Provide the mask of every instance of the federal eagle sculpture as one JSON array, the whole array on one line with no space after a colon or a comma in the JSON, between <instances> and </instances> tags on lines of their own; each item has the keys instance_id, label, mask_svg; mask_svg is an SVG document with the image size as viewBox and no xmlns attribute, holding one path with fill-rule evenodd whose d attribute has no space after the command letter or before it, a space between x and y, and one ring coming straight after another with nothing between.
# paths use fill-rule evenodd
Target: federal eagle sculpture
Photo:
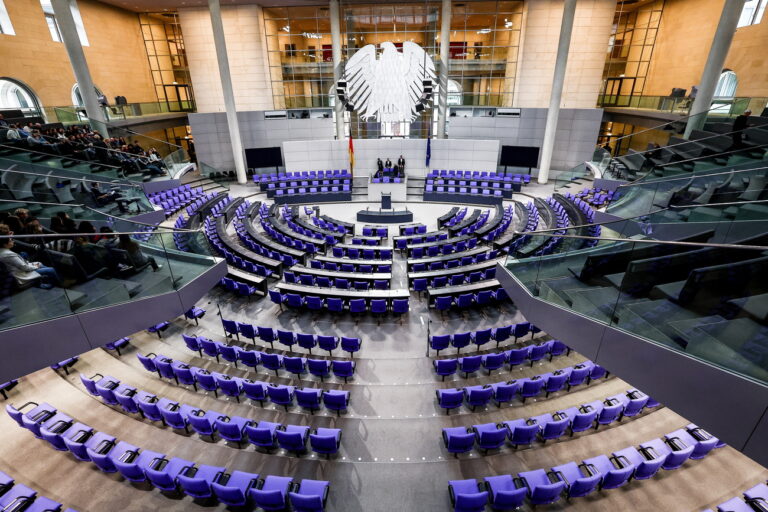
<instances>
[{"instance_id":1,"label":"federal eagle sculpture","mask_svg":"<svg viewBox=\"0 0 768 512\"><path fill-rule=\"evenodd\" d=\"M435 69L433 61L418 44L405 41L400 52L392 42L381 43L381 53L378 59L375 45L367 45L357 51L346 63L344 72L349 102L354 105L361 119L375 119L380 122L412 122L419 113L416 107L420 102L424 93L424 80L435 81Z\"/></svg>"}]
</instances>

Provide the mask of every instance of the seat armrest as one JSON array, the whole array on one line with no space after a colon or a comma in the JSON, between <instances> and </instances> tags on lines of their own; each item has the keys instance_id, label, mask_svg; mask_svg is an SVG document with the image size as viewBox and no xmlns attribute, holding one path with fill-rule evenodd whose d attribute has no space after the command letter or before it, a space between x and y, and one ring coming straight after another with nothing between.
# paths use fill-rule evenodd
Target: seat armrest
<instances>
[{"instance_id":1,"label":"seat armrest","mask_svg":"<svg viewBox=\"0 0 768 512\"><path fill-rule=\"evenodd\" d=\"M677 437L673 437L671 438L667 438L666 441L669 446L675 451L679 451L684 449L688 446L679 438Z\"/></svg>"},{"instance_id":2,"label":"seat armrest","mask_svg":"<svg viewBox=\"0 0 768 512\"><path fill-rule=\"evenodd\" d=\"M594 466L595 465L584 463L582 463L578 466L584 469L588 476L594 476L600 473L597 470Z\"/></svg>"},{"instance_id":3,"label":"seat armrest","mask_svg":"<svg viewBox=\"0 0 768 512\"><path fill-rule=\"evenodd\" d=\"M647 459L645 460L653 460L659 457L659 455L654 448L650 447L641 447L637 450Z\"/></svg>"}]
</instances>

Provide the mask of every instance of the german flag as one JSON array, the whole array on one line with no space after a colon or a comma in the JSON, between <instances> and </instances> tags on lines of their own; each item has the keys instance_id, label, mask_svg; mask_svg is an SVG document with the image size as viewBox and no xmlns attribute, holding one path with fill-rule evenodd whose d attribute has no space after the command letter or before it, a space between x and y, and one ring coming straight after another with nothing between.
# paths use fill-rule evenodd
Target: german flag
<instances>
[{"instance_id":1,"label":"german flag","mask_svg":"<svg viewBox=\"0 0 768 512\"><path fill-rule=\"evenodd\" d=\"M348 150L349 154L350 172L353 177L354 171L354 151L353 140L351 136L350 135L349 141L349 145Z\"/></svg>"}]
</instances>

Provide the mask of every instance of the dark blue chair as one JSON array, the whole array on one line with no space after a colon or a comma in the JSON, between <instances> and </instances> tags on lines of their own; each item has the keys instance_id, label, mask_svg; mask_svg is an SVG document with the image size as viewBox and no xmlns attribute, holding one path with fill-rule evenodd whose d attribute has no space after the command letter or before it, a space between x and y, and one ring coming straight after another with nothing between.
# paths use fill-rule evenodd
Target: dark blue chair
<instances>
[{"instance_id":1,"label":"dark blue chair","mask_svg":"<svg viewBox=\"0 0 768 512\"><path fill-rule=\"evenodd\" d=\"M597 490L602 478L599 473L590 474L590 468L587 468L584 463L578 465L574 461L558 466L552 468L552 472L556 475L559 480L567 484L567 498L574 498L586 496Z\"/></svg>"},{"instance_id":2,"label":"dark blue chair","mask_svg":"<svg viewBox=\"0 0 768 512\"><path fill-rule=\"evenodd\" d=\"M295 395L298 406L305 409L309 409L311 414L320 409L322 394L322 390L314 388L295 388Z\"/></svg>"},{"instance_id":3,"label":"dark blue chair","mask_svg":"<svg viewBox=\"0 0 768 512\"><path fill-rule=\"evenodd\" d=\"M521 480L507 474L484 478L485 486L489 493L491 506L496 510L511 510L519 508L523 505L527 492L526 488Z\"/></svg>"},{"instance_id":4,"label":"dark blue chair","mask_svg":"<svg viewBox=\"0 0 768 512\"><path fill-rule=\"evenodd\" d=\"M212 485L213 482L218 480L225 472L225 468L207 465L200 465L185 470L179 473L177 479L184 493L196 499L205 499L214 496Z\"/></svg>"},{"instance_id":5,"label":"dark blue chair","mask_svg":"<svg viewBox=\"0 0 768 512\"><path fill-rule=\"evenodd\" d=\"M350 313L363 313L367 311L366 303L365 299L351 299L349 302L349 309Z\"/></svg>"},{"instance_id":6,"label":"dark blue chair","mask_svg":"<svg viewBox=\"0 0 768 512\"><path fill-rule=\"evenodd\" d=\"M306 445L308 438L309 430L309 426L289 425L281 425L276 431L276 435L278 446L286 451L299 454L306 451Z\"/></svg>"},{"instance_id":7,"label":"dark blue chair","mask_svg":"<svg viewBox=\"0 0 768 512\"><path fill-rule=\"evenodd\" d=\"M475 386L471 386L464 388L464 391L466 396L467 404L473 412L477 406L484 407L491 401L493 394L493 388L489 385L479 385Z\"/></svg>"},{"instance_id":8,"label":"dark blue chair","mask_svg":"<svg viewBox=\"0 0 768 512\"><path fill-rule=\"evenodd\" d=\"M474 425L473 430L476 436L478 448L482 450L487 454L488 450L494 450L500 448L505 442L507 434L506 428L500 428L496 423L485 423L487 424Z\"/></svg>"},{"instance_id":9,"label":"dark blue chair","mask_svg":"<svg viewBox=\"0 0 768 512\"><path fill-rule=\"evenodd\" d=\"M275 447L276 443L276 431L280 424L266 421L260 421L256 424L247 425L245 429L245 434L249 442L257 447L260 447L269 450Z\"/></svg>"},{"instance_id":10,"label":"dark blue chair","mask_svg":"<svg viewBox=\"0 0 768 512\"><path fill-rule=\"evenodd\" d=\"M546 471L542 469L538 469L532 471L522 472L518 474L528 490L528 496L529 500L532 505L541 505L554 503L559 500L562 493L565 488L565 482L559 481L552 483Z\"/></svg>"},{"instance_id":11,"label":"dark blue chair","mask_svg":"<svg viewBox=\"0 0 768 512\"><path fill-rule=\"evenodd\" d=\"M634 469L634 465L627 460L614 457L610 459L605 455L600 455L592 458L583 460L583 463L594 472L601 475L600 489L612 489L620 487L626 484L632 476Z\"/></svg>"},{"instance_id":12,"label":"dark blue chair","mask_svg":"<svg viewBox=\"0 0 768 512\"><path fill-rule=\"evenodd\" d=\"M457 457L459 453L467 453L473 449L475 440L475 435L471 428L465 427L448 427L450 428L443 428L442 435L447 451Z\"/></svg>"},{"instance_id":13,"label":"dark blue chair","mask_svg":"<svg viewBox=\"0 0 768 512\"><path fill-rule=\"evenodd\" d=\"M355 368L355 362L353 361L334 360L331 364L334 375L339 378L343 378L346 384L348 379L354 376Z\"/></svg>"},{"instance_id":14,"label":"dark blue chair","mask_svg":"<svg viewBox=\"0 0 768 512\"><path fill-rule=\"evenodd\" d=\"M178 485L178 477L181 472L194 466L192 462L175 457L169 460L164 458L160 459L155 459L145 470L147 477L154 486L160 490L166 492L173 492L177 491Z\"/></svg>"},{"instance_id":15,"label":"dark blue chair","mask_svg":"<svg viewBox=\"0 0 768 512\"><path fill-rule=\"evenodd\" d=\"M337 416L339 416L341 412L347 409L349 404L349 392L347 391L333 390L323 391L323 402L328 409L337 411Z\"/></svg>"},{"instance_id":16,"label":"dark blue chair","mask_svg":"<svg viewBox=\"0 0 768 512\"><path fill-rule=\"evenodd\" d=\"M449 481L449 491L451 502L454 507L454 512L483 512L488 502L488 492L481 489L476 480L471 479L465 480L455 480Z\"/></svg>"},{"instance_id":17,"label":"dark blue chair","mask_svg":"<svg viewBox=\"0 0 768 512\"><path fill-rule=\"evenodd\" d=\"M472 356L460 358L458 359L459 371L464 373L466 378L468 378L470 373L473 373L479 370L482 364L482 356Z\"/></svg>"},{"instance_id":18,"label":"dark blue chair","mask_svg":"<svg viewBox=\"0 0 768 512\"><path fill-rule=\"evenodd\" d=\"M342 433L340 429L330 428L317 428L309 435L310 445L313 451L320 454L324 454L328 458L332 455L338 453Z\"/></svg>"},{"instance_id":19,"label":"dark blue chair","mask_svg":"<svg viewBox=\"0 0 768 512\"><path fill-rule=\"evenodd\" d=\"M354 353L360 350L361 346L361 342L360 338L341 337L341 349L346 352L350 353L350 357L354 357ZM373 305L374 300L371 304Z\"/></svg>"},{"instance_id":20,"label":"dark blue chair","mask_svg":"<svg viewBox=\"0 0 768 512\"><path fill-rule=\"evenodd\" d=\"M283 406L287 412L289 406L293 406L294 390L294 386L279 385L275 386L268 384L267 387L267 392L270 399L275 404Z\"/></svg>"},{"instance_id":21,"label":"dark blue chair","mask_svg":"<svg viewBox=\"0 0 768 512\"><path fill-rule=\"evenodd\" d=\"M211 487L219 501L230 507L238 507L246 505L248 500L248 493L249 489L257 484L258 474L239 471L234 471L230 474L222 474L218 480L211 483Z\"/></svg>"},{"instance_id":22,"label":"dark blue chair","mask_svg":"<svg viewBox=\"0 0 768 512\"><path fill-rule=\"evenodd\" d=\"M468 346L471 341L471 332L466 332L464 333L460 333L454 334L451 338L451 343L453 347L457 348L458 353L460 353L462 348Z\"/></svg>"},{"instance_id":23,"label":"dark blue chair","mask_svg":"<svg viewBox=\"0 0 768 512\"><path fill-rule=\"evenodd\" d=\"M433 364L436 374L442 377L443 382L446 376L455 374L457 370L458 366L458 359L446 359L442 360L438 359L433 361Z\"/></svg>"},{"instance_id":24,"label":"dark blue chair","mask_svg":"<svg viewBox=\"0 0 768 512\"><path fill-rule=\"evenodd\" d=\"M323 481L303 479L297 489L294 483L294 491L289 492L289 498L294 512L324 512L327 499L329 486L328 481Z\"/></svg>"},{"instance_id":25,"label":"dark blue chair","mask_svg":"<svg viewBox=\"0 0 768 512\"><path fill-rule=\"evenodd\" d=\"M265 510L270 511L281 511L286 509L287 503L286 498L293 479L289 477L284 477L269 475L263 481L259 479L259 486L249 488L249 495L253 503Z\"/></svg>"},{"instance_id":26,"label":"dark blue chair","mask_svg":"<svg viewBox=\"0 0 768 512\"><path fill-rule=\"evenodd\" d=\"M460 408L464 399L464 392L460 389L438 389L436 392L438 403L440 407L446 410L446 414L449 414L451 409Z\"/></svg>"},{"instance_id":27,"label":"dark blue chair","mask_svg":"<svg viewBox=\"0 0 768 512\"><path fill-rule=\"evenodd\" d=\"M484 355L482 357L482 365L487 371L489 376L492 371L502 368L506 362L506 357L504 353L496 353Z\"/></svg>"}]
</instances>

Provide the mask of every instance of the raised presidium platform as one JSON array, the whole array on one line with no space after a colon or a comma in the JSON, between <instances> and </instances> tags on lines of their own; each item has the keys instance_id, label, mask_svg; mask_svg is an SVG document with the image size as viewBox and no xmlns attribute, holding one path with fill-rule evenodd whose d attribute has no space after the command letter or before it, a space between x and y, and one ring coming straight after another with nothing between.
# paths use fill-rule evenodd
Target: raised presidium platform
<instances>
[{"instance_id":1,"label":"raised presidium platform","mask_svg":"<svg viewBox=\"0 0 768 512\"><path fill-rule=\"evenodd\" d=\"M375 177L371 176L368 182L368 201L379 201L382 194L390 194L393 201L406 201L407 187L407 177L392 177L388 176L380 177Z\"/></svg>"},{"instance_id":2,"label":"raised presidium platform","mask_svg":"<svg viewBox=\"0 0 768 512\"><path fill-rule=\"evenodd\" d=\"M407 209L403 210L383 210L379 209L375 210L369 210L368 209L358 211L357 216L357 221L361 222L383 224L406 223L413 222L413 213Z\"/></svg>"}]
</instances>

